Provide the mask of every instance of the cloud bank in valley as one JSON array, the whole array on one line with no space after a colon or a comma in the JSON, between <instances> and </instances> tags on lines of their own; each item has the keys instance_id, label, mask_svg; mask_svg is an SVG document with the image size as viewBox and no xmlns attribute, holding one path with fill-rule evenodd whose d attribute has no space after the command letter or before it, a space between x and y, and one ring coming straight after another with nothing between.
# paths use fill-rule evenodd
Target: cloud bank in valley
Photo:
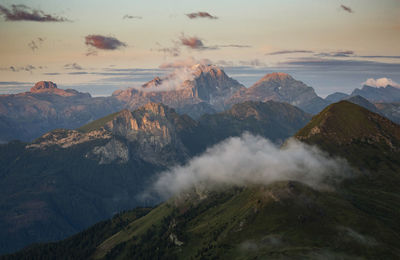
<instances>
[{"instance_id":1,"label":"cloud bank in valley","mask_svg":"<svg viewBox=\"0 0 400 260\"><path fill-rule=\"evenodd\" d=\"M323 152L315 147L307 145L295 140L291 140L281 149L266 139L248 134L228 139L207 150L204 154L193 159L183 166L177 166L165 172L160 173L151 191L165 198L175 195L190 189L197 185L203 186L210 190L216 189L222 185L237 185L241 186L255 184L263 184L267 185L277 181L293 180L304 183L318 189L325 189L330 187L328 182L337 181L349 176L350 169L345 160L337 158L330 158Z\"/></svg>"},{"instance_id":2,"label":"cloud bank in valley","mask_svg":"<svg viewBox=\"0 0 400 260\"><path fill-rule=\"evenodd\" d=\"M400 84L396 82L389 78L384 77L382 78L377 79L371 78L367 79L366 81L361 84L364 85L375 87L385 87L389 85L395 87L400 88Z\"/></svg>"}]
</instances>

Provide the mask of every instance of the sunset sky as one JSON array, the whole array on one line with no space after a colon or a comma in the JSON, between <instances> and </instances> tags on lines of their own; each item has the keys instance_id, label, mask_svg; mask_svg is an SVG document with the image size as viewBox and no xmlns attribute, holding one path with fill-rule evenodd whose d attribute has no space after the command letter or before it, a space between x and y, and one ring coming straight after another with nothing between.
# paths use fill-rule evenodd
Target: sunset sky
<instances>
[{"instance_id":1,"label":"sunset sky","mask_svg":"<svg viewBox=\"0 0 400 260\"><path fill-rule=\"evenodd\" d=\"M160 66L177 61L209 60L213 63L222 66L230 76L249 86L267 72L278 71L288 72L298 79L315 88L318 94L323 96L336 91L349 92L370 78L389 78L400 83L400 0L324 0L212 0L72 0L68 1L54 0L14 1L0 0L0 94L14 93L28 90L38 80L52 80L62 88L70 87L89 92L93 95L110 95L114 90L140 84L165 72Z\"/></svg>"}]
</instances>

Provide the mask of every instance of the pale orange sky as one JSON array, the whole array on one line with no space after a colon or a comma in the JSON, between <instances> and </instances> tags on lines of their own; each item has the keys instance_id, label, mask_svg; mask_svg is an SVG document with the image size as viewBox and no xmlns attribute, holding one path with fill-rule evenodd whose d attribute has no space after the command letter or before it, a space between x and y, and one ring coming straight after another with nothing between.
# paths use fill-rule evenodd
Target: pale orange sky
<instances>
[{"instance_id":1,"label":"pale orange sky","mask_svg":"<svg viewBox=\"0 0 400 260\"><path fill-rule=\"evenodd\" d=\"M251 0L247 1L231 0L151 0L147 1L131 0L83 0L66 1L56 0L0 1L1 6L10 9L12 4L23 4L29 7L57 17L63 17L71 21L62 22L6 21L5 15L0 16L0 50L1 54L0 67L0 81L35 82L41 80L52 80L62 85L72 85L99 83L105 75L91 74L67 74L75 71L64 67L68 64L77 63L82 69L74 72L103 72L105 68L157 68L162 63L190 57L197 59L209 59L215 62L224 61L233 66L238 66L257 60L259 66L273 70L277 67L291 67L294 60L321 59L370 61L385 63L399 63L400 57L359 57L363 56L400 56L400 0L348 0L342 1L300 0ZM86 56L89 47L85 43L85 36L95 34L114 37L128 46L111 50L97 50L97 56ZM196 37L201 40L205 48L192 49L180 43L180 37ZM219 18L215 19L200 18L190 20L185 14L204 11ZM181 54L175 58L158 50L172 47L179 48ZM268 53L295 50L310 51L275 55L265 55ZM334 57L335 52L352 51L348 57ZM33 50L27 45L34 40L37 47ZM125 15L137 16L141 18L123 19ZM344 10L341 5L352 8L352 13ZM385 76L385 67L381 66L382 76ZM24 70L30 65L36 68ZM391 72L394 79L400 77ZM38 38L44 39L40 43Z\"/></svg>"}]
</instances>

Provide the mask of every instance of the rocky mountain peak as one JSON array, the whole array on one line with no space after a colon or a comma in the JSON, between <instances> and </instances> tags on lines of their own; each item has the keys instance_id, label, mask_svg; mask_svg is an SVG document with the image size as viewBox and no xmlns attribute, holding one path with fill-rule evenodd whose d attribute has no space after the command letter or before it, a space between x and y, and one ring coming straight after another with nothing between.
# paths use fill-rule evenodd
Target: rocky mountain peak
<instances>
[{"instance_id":1,"label":"rocky mountain peak","mask_svg":"<svg viewBox=\"0 0 400 260\"><path fill-rule=\"evenodd\" d=\"M225 74L222 69L214 65L207 65L201 64L197 64L193 66L192 65L191 70L192 70L194 75L197 77L201 76L201 74L208 74L215 78L220 77L225 75Z\"/></svg>"},{"instance_id":2,"label":"rocky mountain peak","mask_svg":"<svg viewBox=\"0 0 400 260\"><path fill-rule=\"evenodd\" d=\"M91 96L87 93L81 93L75 90L69 89L65 90L63 89L59 89L56 84L50 81L40 81L35 84L35 86L31 88L30 93L36 94L39 93L48 93L66 97L79 95L83 95L87 97Z\"/></svg>"},{"instance_id":3,"label":"rocky mountain peak","mask_svg":"<svg viewBox=\"0 0 400 260\"><path fill-rule=\"evenodd\" d=\"M295 79L286 73L272 73L266 75L252 86L249 88L241 90L234 94L228 102L229 104L240 103L246 101L260 101L265 102L271 100L282 102L285 102L298 107L309 113L314 113L319 112L322 108L326 106L326 102L322 98L318 97L313 88L308 86L302 82Z\"/></svg>"},{"instance_id":4,"label":"rocky mountain peak","mask_svg":"<svg viewBox=\"0 0 400 260\"><path fill-rule=\"evenodd\" d=\"M274 72L276 73L271 73L264 76L263 78L259 80L259 82L268 81L281 81L290 80L294 80L289 74L281 72Z\"/></svg>"},{"instance_id":5,"label":"rocky mountain peak","mask_svg":"<svg viewBox=\"0 0 400 260\"><path fill-rule=\"evenodd\" d=\"M34 93L38 92L49 91L56 89L57 89L57 85L54 83L50 81L40 81L36 83L34 87L31 88L30 92Z\"/></svg>"},{"instance_id":6,"label":"rocky mountain peak","mask_svg":"<svg viewBox=\"0 0 400 260\"><path fill-rule=\"evenodd\" d=\"M158 77L156 77L152 80L148 82L141 86L144 88L149 88L158 86L162 84L163 80L162 78L161 80L161 78L157 76Z\"/></svg>"}]
</instances>

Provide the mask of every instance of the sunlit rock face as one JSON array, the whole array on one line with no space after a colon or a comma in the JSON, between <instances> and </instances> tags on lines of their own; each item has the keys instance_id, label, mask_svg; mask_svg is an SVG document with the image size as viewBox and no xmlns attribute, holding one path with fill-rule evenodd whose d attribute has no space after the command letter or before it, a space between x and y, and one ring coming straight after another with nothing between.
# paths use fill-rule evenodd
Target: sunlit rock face
<instances>
[{"instance_id":1,"label":"sunlit rock face","mask_svg":"<svg viewBox=\"0 0 400 260\"><path fill-rule=\"evenodd\" d=\"M121 111L115 118L107 123L103 128L113 133L113 135L122 137L130 142L136 144L131 148L141 152L137 155L143 158L143 160L159 164L164 164L173 157L178 157L187 158L188 154L179 137L179 131L183 128L190 128L195 127L197 123L193 120L187 117L183 117L177 114L174 110L159 103L149 103L133 112L126 110Z\"/></svg>"},{"instance_id":2,"label":"sunlit rock face","mask_svg":"<svg viewBox=\"0 0 400 260\"><path fill-rule=\"evenodd\" d=\"M58 95L67 97L79 95L83 95L90 98L90 94L86 93L81 93L75 90L69 89L65 90L61 89L58 88L56 84L50 81L40 81L35 84L35 86L30 89L30 93L46 93Z\"/></svg>"},{"instance_id":3,"label":"sunlit rock face","mask_svg":"<svg viewBox=\"0 0 400 260\"><path fill-rule=\"evenodd\" d=\"M306 85L302 82L296 80L288 74L284 73L272 73L265 76L248 89L242 89L236 92L226 103L233 104L248 101L261 101L265 102L270 100L289 103L298 107L309 113L317 113L328 103L321 98L318 97L313 88Z\"/></svg>"}]
</instances>

